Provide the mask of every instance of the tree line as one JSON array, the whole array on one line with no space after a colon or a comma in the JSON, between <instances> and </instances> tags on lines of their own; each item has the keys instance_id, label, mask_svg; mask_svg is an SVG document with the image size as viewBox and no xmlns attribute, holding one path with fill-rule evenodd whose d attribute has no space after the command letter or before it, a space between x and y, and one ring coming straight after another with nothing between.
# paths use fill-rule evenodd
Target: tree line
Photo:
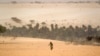
<instances>
[{"instance_id":1,"label":"tree line","mask_svg":"<svg viewBox=\"0 0 100 56\"><path fill-rule=\"evenodd\" d=\"M82 40L87 39L88 41L92 39L93 38L98 38L99 40L100 41L99 37L100 39L100 27L98 26L94 28L90 25L87 26L83 25L81 27L77 26L73 27L71 24L69 27L64 26L60 27L57 27L60 25L56 24L52 24L51 23L50 28L46 26L46 23L44 22L42 22L42 26L41 28L39 23L35 23L37 24L33 27L32 25L34 24L27 24L26 26L24 25L21 27L12 26L11 29L6 29L6 27L0 26L0 32L5 32L0 35L4 36L8 36L19 37L29 37L38 38L53 39L66 41L67 40L73 41L74 40ZM31 22L33 22L32 20Z\"/></svg>"}]
</instances>

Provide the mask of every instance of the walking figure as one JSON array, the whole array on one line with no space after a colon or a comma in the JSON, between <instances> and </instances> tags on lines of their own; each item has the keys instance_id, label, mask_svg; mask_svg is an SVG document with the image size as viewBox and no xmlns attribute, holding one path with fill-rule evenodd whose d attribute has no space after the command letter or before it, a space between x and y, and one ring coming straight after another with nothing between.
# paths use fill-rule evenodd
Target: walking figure
<instances>
[{"instance_id":1,"label":"walking figure","mask_svg":"<svg viewBox=\"0 0 100 56\"><path fill-rule=\"evenodd\" d=\"M53 50L53 43L51 42L49 43L50 47L50 50Z\"/></svg>"}]
</instances>

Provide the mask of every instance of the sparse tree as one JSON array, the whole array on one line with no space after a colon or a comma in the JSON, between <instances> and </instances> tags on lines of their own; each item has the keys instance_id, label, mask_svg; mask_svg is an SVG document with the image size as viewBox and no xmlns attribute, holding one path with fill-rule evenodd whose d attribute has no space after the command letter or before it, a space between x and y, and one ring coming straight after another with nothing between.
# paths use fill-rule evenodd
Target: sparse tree
<instances>
[{"instance_id":1,"label":"sparse tree","mask_svg":"<svg viewBox=\"0 0 100 56\"><path fill-rule=\"evenodd\" d=\"M6 27L5 27L1 25L0 26L0 33L4 33L6 31Z\"/></svg>"},{"instance_id":2,"label":"sparse tree","mask_svg":"<svg viewBox=\"0 0 100 56\"><path fill-rule=\"evenodd\" d=\"M12 4L16 4L18 2L14 1L11 1Z\"/></svg>"},{"instance_id":3,"label":"sparse tree","mask_svg":"<svg viewBox=\"0 0 100 56\"><path fill-rule=\"evenodd\" d=\"M22 21L16 17L11 17L11 19L15 22L20 24L21 22L22 24Z\"/></svg>"}]
</instances>

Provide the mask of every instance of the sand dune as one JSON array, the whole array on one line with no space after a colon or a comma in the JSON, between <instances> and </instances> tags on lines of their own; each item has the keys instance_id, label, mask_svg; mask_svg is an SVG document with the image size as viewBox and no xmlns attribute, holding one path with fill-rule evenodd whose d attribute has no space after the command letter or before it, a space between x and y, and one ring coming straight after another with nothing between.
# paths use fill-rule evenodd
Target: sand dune
<instances>
[{"instance_id":1,"label":"sand dune","mask_svg":"<svg viewBox=\"0 0 100 56\"><path fill-rule=\"evenodd\" d=\"M0 37L0 56L100 56L100 47L99 46L95 46L81 45L75 45L60 41L52 40L43 39L33 38L25 38L19 37L14 40L13 39L12 37L8 38L4 38ZM54 49L51 51L49 47L49 43L51 40L54 44Z\"/></svg>"}]
</instances>

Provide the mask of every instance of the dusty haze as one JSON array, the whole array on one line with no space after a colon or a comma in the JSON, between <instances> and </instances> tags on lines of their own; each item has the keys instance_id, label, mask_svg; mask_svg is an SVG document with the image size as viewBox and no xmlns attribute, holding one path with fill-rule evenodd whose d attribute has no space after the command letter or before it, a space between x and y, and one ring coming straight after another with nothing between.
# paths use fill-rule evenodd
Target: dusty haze
<instances>
[{"instance_id":1,"label":"dusty haze","mask_svg":"<svg viewBox=\"0 0 100 56\"><path fill-rule=\"evenodd\" d=\"M99 17L100 13L100 5L95 3L81 3L83 4L79 3L78 4L72 3L67 4L65 3L59 3L61 4L57 3L53 4L47 3L49 4L45 3L47 4L31 4L28 3L24 4L0 4L0 24L4 24L5 22L10 23L12 23L16 25L17 24L11 21L11 17L16 17L22 20L23 22L23 24L25 24L29 22L30 21L27 21L32 19L36 21L37 22L47 22L47 24L54 23L58 23L60 25L83 25L81 24L90 25L88 24L95 26L100 25L100 15Z\"/></svg>"}]
</instances>

